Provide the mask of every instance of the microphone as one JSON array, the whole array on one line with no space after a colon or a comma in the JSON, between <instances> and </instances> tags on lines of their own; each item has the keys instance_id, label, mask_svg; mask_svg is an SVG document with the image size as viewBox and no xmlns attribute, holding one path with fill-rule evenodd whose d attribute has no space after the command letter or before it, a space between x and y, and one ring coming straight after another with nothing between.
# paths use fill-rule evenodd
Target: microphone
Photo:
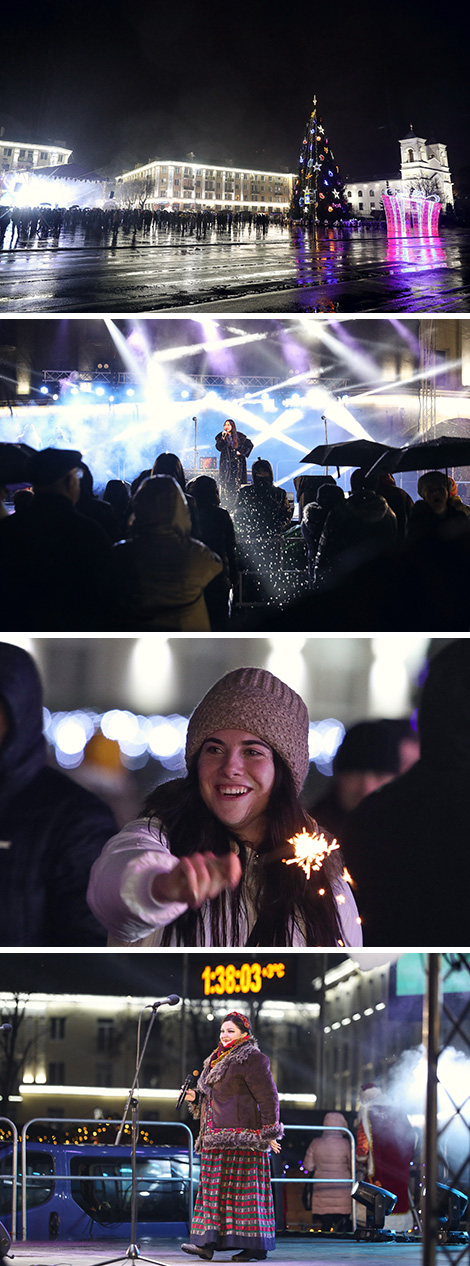
<instances>
[{"instance_id":1,"label":"microphone","mask_svg":"<svg viewBox=\"0 0 470 1266\"><path fill-rule=\"evenodd\" d=\"M10 1023L5 1023L1 1025L0 1026L0 1032L11 1032L13 1027Z\"/></svg>"},{"instance_id":2,"label":"microphone","mask_svg":"<svg viewBox=\"0 0 470 1266\"><path fill-rule=\"evenodd\" d=\"M188 1073L182 1086L180 1094L176 1103L176 1109L179 1110L182 1106L184 1101L186 1090L190 1088L195 1089L197 1084L197 1080L199 1075L199 1070L195 1069L192 1072Z\"/></svg>"},{"instance_id":3,"label":"microphone","mask_svg":"<svg viewBox=\"0 0 470 1266\"><path fill-rule=\"evenodd\" d=\"M155 1011L159 1006L167 1004L173 1006L177 1005L181 1000L180 995L172 994L151 1004L151 1009Z\"/></svg>"}]
</instances>

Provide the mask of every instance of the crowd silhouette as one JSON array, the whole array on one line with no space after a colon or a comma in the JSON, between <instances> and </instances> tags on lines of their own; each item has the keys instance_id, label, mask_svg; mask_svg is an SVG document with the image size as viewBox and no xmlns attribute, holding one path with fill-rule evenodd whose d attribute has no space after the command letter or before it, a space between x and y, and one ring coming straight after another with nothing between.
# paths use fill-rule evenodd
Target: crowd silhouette
<instances>
[{"instance_id":1,"label":"crowd silhouette","mask_svg":"<svg viewBox=\"0 0 470 1266\"><path fill-rule=\"evenodd\" d=\"M329 475L306 475L295 478L298 522L293 498L275 484L269 460L257 458L237 492L207 474L187 480L178 454L157 453L152 467L137 473L130 484L115 478L97 493L91 472L78 450L50 448L30 452L20 478L11 468L13 445L0 447L0 579L4 596L4 628L52 631L139 630L209 631L291 629L319 631L414 630L430 627L467 632L470 626L470 512L450 475L431 470L418 479L416 502L394 483L393 476L371 477L361 470L353 471L349 495Z\"/></svg>"}]
</instances>

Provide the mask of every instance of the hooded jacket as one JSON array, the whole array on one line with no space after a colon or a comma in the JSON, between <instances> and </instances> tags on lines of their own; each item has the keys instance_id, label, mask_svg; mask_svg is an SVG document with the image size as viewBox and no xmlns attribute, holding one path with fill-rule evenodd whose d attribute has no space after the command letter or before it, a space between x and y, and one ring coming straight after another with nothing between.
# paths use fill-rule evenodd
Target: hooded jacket
<instances>
[{"instance_id":1,"label":"hooded jacket","mask_svg":"<svg viewBox=\"0 0 470 1266\"><path fill-rule=\"evenodd\" d=\"M42 694L40 680L33 660L25 651L11 644L0 643L0 701L5 709L8 731L0 746L0 883L2 898L1 944L7 946L100 945L104 943L104 933L86 905L85 895L89 871L115 824L111 811L96 796L80 787L64 774L47 766L45 741L42 731Z\"/></svg>"},{"instance_id":2,"label":"hooded jacket","mask_svg":"<svg viewBox=\"0 0 470 1266\"><path fill-rule=\"evenodd\" d=\"M347 1128L347 1121L340 1112L330 1112L325 1115L323 1122L324 1127L328 1127L323 1134L315 1136L308 1148L303 1163L304 1167L317 1179L321 1178L338 1180L351 1178L352 1168L351 1139L343 1133ZM347 1215L351 1212L351 1191L350 1184L337 1182L329 1183L314 1183L311 1208L312 1214L320 1215L337 1213Z\"/></svg>"},{"instance_id":3,"label":"hooded jacket","mask_svg":"<svg viewBox=\"0 0 470 1266\"><path fill-rule=\"evenodd\" d=\"M469 822L470 746L470 639L455 639L432 659L419 708L420 758L408 771L366 798L348 819L342 838L342 848L348 868L354 875L363 924L365 945L377 947L406 946L441 950L443 946L467 946L469 939L470 850L468 844Z\"/></svg>"},{"instance_id":4,"label":"hooded jacket","mask_svg":"<svg viewBox=\"0 0 470 1266\"><path fill-rule=\"evenodd\" d=\"M143 482L134 500L135 512L134 539L114 545L127 625L132 630L211 631L204 596L204 587L223 570L221 559L201 542L191 538L191 520L186 498L176 480L167 475L157 475Z\"/></svg>"},{"instance_id":5,"label":"hooded jacket","mask_svg":"<svg viewBox=\"0 0 470 1266\"><path fill-rule=\"evenodd\" d=\"M361 489L333 507L327 515L321 535L315 560L314 579L315 586L338 582L345 575L394 546L396 542L397 528L396 517L383 497L368 489Z\"/></svg>"},{"instance_id":6,"label":"hooded jacket","mask_svg":"<svg viewBox=\"0 0 470 1266\"><path fill-rule=\"evenodd\" d=\"M261 1053L255 1039L251 1037L247 1041L225 1054L222 1060L211 1068L213 1054L206 1059L197 1087L202 1100L192 1114L198 1116L198 1107L201 1118L201 1130L196 1145L196 1150L239 1148L267 1151L269 1147L269 1142L282 1136L283 1128L279 1122L279 1100L268 1057Z\"/></svg>"}]
</instances>

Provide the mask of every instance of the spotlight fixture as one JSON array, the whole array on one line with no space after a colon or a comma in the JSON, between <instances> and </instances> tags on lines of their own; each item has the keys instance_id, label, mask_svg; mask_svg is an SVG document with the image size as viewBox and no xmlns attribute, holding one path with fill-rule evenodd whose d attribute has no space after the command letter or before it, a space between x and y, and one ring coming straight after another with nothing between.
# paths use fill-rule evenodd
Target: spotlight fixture
<instances>
[{"instance_id":1,"label":"spotlight fixture","mask_svg":"<svg viewBox=\"0 0 470 1266\"><path fill-rule=\"evenodd\" d=\"M14 1256L10 1253L11 1243L11 1238L8 1232L2 1223L0 1223L0 1263L3 1263L7 1257L11 1257Z\"/></svg>"},{"instance_id":2,"label":"spotlight fixture","mask_svg":"<svg viewBox=\"0 0 470 1266\"><path fill-rule=\"evenodd\" d=\"M379 1240L394 1239L394 1232L384 1229L385 1217L391 1213L395 1207L397 1198L395 1194L374 1184L361 1181L356 1181L351 1188L351 1195L357 1202L366 1208L366 1226L356 1228L356 1239Z\"/></svg>"},{"instance_id":3,"label":"spotlight fixture","mask_svg":"<svg viewBox=\"0 0 470 1266\"><path fill-rule=\"evenodd\" d=\"M468 1232L460 1231L460 1223L468 1204L468 1196L458 1189L449 1187L444 1184L436 1182L436 1202L435 1213L439 1223L438 1238L438 1243L467 1243L469 1239Z\"/></svg>"}]
</instances>

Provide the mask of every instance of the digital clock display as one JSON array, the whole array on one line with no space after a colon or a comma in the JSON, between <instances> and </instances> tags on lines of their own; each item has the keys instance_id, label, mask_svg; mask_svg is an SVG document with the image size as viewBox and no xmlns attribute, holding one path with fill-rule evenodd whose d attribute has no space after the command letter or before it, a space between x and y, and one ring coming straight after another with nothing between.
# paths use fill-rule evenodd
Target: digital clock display
<instances>
[{"instance_id":1,"label":"digital clock display","mask_svg":"<svg viewBox=\"0 0 470 1266\"><path fill-rule=\"evenodd\" d=\"M296 986L295 957L289 956L283 960L265 957L249 959L237 958L220 961L214 956L211 962L205 964L199 978L202 983L204 996L228 997L256 995L261 996L284 998L295 996Z\"/></svg>"}]
</instances>

